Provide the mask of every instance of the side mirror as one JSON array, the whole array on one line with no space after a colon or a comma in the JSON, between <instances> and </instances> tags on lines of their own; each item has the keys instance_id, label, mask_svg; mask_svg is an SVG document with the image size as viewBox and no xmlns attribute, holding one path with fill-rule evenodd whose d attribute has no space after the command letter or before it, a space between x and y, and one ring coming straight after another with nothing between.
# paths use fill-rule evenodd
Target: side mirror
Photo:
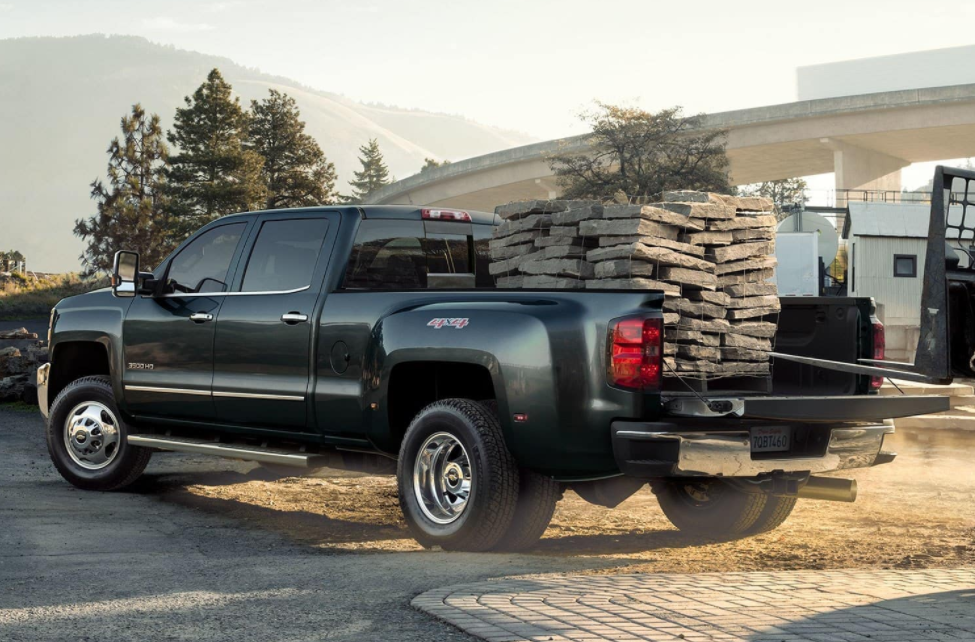
<instances>
[{"instance_id":1,"label":"side mirror","mask_svg":"<svg viewBox=\"0 0 975 642\"><path fill-rule=\"evenodd\" d=\"M114 296L124 298L134 297L138 291L139 267L139 253L121 250L115 253L112 280L112 290Z\"/></svg>"}]
</instances>

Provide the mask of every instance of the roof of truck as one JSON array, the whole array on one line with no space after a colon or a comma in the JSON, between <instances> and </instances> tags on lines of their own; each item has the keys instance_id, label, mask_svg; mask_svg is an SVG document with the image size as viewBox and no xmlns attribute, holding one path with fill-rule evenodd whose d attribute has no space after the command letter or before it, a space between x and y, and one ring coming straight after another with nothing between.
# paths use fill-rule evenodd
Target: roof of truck
<instances>
[{"instance_id":1,"label":"roof of truck","mask_svg":"<svg viewBox=\"0 0 975 642\"><path fill-rule=\"evenodd\" d=\"M454 210L454 208L438 207L425 207L409 205L343 205L326 205L298 208L293 208L247 212L230 215L224 218L240 216L246 216L270 213L299 212L307 212L327 210L332 211L340 211L359 212L367 219L421 220L423 209L464 211L470 214L473 223L495 225L500 224L501 220L497 214L472 210Z\"/></svg>"}]
</instances>

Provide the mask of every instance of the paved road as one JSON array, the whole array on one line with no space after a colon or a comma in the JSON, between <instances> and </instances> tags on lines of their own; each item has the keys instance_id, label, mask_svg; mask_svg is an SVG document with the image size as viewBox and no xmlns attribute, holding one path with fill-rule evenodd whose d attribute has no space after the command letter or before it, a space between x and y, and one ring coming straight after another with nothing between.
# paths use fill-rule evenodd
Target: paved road
<instances>
[{"instance_id":1,"label":"paved road","mask_svg":"<svg viewBox=\"0 0 975 642\"><path fill-rule=\"evenodd\" d=\"M975 640L975 569L941 569L917 571L799 571L764 573L659 574L511 579L438 589L417 597L413 604L491 642L516 642L532 640L572 641L705 640L848 642L927 642L953 640Z\"/></svg>"},{"instance_id":2,"label":"paved road","mask_svg":"<svg viewBox=\"0 0 975 642\"><path fill-rule=\"evenodd\" d=\"M210 459L165 455L155 457L137 492L97 493L75 490L59 478L47 459L39 415L0 408L0 640L171 640L285 641L290 640L467 640L474 639L410 607L412 597L436 587L513 574L576 570L606 565L606 561L497 554L398 553L384 554L336 553L303 545L237 521L177 504L166 498L197 478L213 483L215 469L236 480L253 466Z\"/></svg>"}]
</instances>

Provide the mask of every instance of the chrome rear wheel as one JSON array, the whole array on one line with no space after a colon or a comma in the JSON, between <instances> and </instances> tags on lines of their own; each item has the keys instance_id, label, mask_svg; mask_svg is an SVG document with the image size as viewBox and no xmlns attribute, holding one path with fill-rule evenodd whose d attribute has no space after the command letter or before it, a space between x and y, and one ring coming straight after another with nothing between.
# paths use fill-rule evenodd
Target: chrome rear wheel
<instances>
[{"instance_id":1,"label":"chrome rear wheel","mask_svg":"<svg viewBox=\"0 0 975 642\"><path fill-rule=\"evenodd\" d=\"M415 496L422 512L430 519L439 524L448 524L458 519L463 513L468 503L472 488L472 474L470 461L464 446L451 434L444 432L438 432L429 436L423 443L418 451L414 466L413 483Z\"/></svg>"}]
</instances>

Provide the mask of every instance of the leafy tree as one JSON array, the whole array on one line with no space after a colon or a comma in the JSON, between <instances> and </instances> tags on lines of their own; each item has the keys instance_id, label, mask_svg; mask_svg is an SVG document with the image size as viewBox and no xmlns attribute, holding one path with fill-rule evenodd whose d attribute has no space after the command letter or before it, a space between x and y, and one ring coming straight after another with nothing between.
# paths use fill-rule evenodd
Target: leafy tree
<instances>
[{"instance_id":1,"label":"leafy tree","mask_svg":"<svg viewBox=\"0 0 975 642\"><path fill-rule=\"evenodd\" d=\"M452 162L448 160L438 161L432 158L424 158L424 164L421 168L421 173L430 169L439 167L444 166Z\"/></svg>"},{"instance_id":2,"label":"leafy tree","mask_svg":"<svg viewBox=\"0 0 975 642\"><path fill-rule=\"evenodd\" d=\"M300 118L300 112L293 98L271 88L268 98L261 101L252 101L247 148L261 155L265 159L261 173L266 192L265 208L271 209L335 203L339 194L335 190L336 174L334 165L328 161L315 139L304 131L306 125Z\"/></svg>"},{"instance_id":3,"label":"leafy tree","mask_svg":"<svg viewBox=\"0 0 975 642\"><path fill-rule=\"evenodd\" d=\"M680 106L652 113L638 109L597 103L598 110L580 116L592 129L588 149L582 152L566 150L551 157L550 164L562 188L564 198L610 200L618 198L621 193L632 198L652 199L664 191L681 189L723 192L730 192L727 170L728 161L725 151L725 132L720 130L700 130L701 116L683 118Z\"/></svg>"},{"instance_id":4,"label":"leafy tree","mask_svg":"<svg viewBox=\"0 0 975 642\"><path fill-rule=\"evenodd\" d=\"M770 198L779 209L796 203L803 204L808 200L805 190L809 187L803 178L791 178L764 182L742 187L739 191L744 195Z\"/></svg>"},{"instance_id":5,"label":"leafy tree","mask_svg":"<svg viewBox=\"0 0 975 642\"><path fill-rule=\"evenodd\" d=\"M353 189L353 193L345 199L349 202L360 203L371 193L390 182L389 173L376 139L371 139L368 143L359 148L360 154L359 160L363 170L354 172L354 180L349 182Z\"/></svg>"},{"instance_id":6,"label":"leafy tree","mask_svg":"<svg viewBox=\"0 0 975 642\"><path fill-rule=\"evenodd\" d=\"M169 154L157 114L147 115L141 104L134 104L130 115L121 118L122 136L113 138L107 150L109 156L107 185L98 178L91 183L91 198L96 201L97 214L86 219L78 219L73 232L87 242L87 247L80 257L86 276L101 272L111 272L115 252L121 248L140 252L143 265L156 266L174 247L169 240L169 220L164 175Z\"/></svg>"},{"instance_id":7,"label":"leafy tree","mask_svg":"<svg viewBox=\"0 0 975 642\"><path fill-rule=\"evenodd\" d=\"M191 96L185 98L185 107L176 109L174 126L167 136L170 143L178 148L178 153L170 157L171 168L167 172L174 216L173 237L179 241L199 226L226 214L260 208L264 203L265 189L261 174L263 160L259 154L244 147L249 119L239 104L239 99L231 97L231 85L225 81L217 69L212 69L205 82Z\"/></svg>"}]
</instances>

